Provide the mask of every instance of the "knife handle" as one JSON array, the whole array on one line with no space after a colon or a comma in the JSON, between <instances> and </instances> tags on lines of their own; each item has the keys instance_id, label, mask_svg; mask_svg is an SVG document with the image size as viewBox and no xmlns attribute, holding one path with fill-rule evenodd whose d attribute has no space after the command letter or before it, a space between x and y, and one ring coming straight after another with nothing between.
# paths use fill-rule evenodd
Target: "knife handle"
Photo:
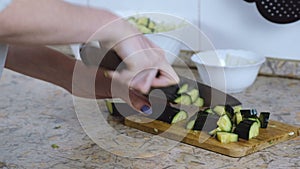
<instances>
[{"instance_id":1,"label":"knife handle","mask_svg":"<svg viewBox=\"0 0 300 169\"><path fill-rule=\"evenodd\" d=\"M84 46L82 46L80 50L80 56L84 64L85 64L88 66L96 66L104 68L111 70L118 70L118 71L126 68L126 66L124 62L122 60L117 54L114 50L109 50L102 48L97 47L88 45Z\"/></svg>"}]
</instances>

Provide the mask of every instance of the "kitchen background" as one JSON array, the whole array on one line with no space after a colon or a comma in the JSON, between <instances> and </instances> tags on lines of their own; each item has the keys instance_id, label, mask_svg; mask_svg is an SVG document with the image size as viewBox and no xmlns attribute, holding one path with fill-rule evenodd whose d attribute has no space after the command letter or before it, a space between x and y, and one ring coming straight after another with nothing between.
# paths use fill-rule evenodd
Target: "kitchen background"
<instances>
[{"instance_id":1,"label":"kitchen background","mask_svg":"<svg viewBox=\"0 0 300 169\"><path fill-rule=\"evenodd\" d=\"M100 8L105 8L115 12L120 15L125 16L132 15L144 12L160 12L169 14L184 18L193 24L199 27L217 49L223 48L244 49L253 51L268 57L268 59L261 69L260 73L266 75L271 75L300 78L300 52L299 48L300 40L300 21L288 24L275 24L263 18L258 11L254 3L249 3L243 0L219 1L221 0L189 0L188 3L184 0L177 0L175 4L173 0L153 0L149 1L131 0L122 1L114 0L66 0L69 2L77 4ZM190 54L188 51L183 51L180 56L193 68L193 63L189 60ZM202 46L197 44L194 46Z\"/></svg>"}]
</instances>

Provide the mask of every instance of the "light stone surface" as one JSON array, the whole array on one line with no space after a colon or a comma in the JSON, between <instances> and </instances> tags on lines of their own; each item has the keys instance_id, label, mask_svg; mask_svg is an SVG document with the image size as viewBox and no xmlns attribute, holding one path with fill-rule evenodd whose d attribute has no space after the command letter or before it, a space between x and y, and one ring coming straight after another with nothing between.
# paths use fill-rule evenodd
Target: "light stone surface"
<instances>
[{"instance_id":1,"label":"light stone surface","mask_svg":"<svg viewBox=\"0 0 300 169\"><path fill-rule=\"evenodd\" d=\"M296 138L241 158L233 158L205 150L181 143L178 143L175 147L156 156L138 159L126 158L115 155L102 149L89 138L82 128L77 118L74 108L72 96L64 90L56 86L37 80L6 70L0 82L0 168L19 169L34 169L39 168L43 169L94 168L129 168L127 169L150 168L178 169L185 168L208 168L212 169L223 168L284 168L295 169L300 168L300 137ZM234 94L243 103L244 107L257 108L258 111L268 111L272 112L271 119L276 120L290 124L300 126L300 81L282 78L258 77L255 84L242 93ZM126 133L131 136L144 138L151 137L151 135L126 127L120 123L118 119L110 119L111 125L123 133ZM55 149L50 146L54 143L60 147ZM180 74L184 74L185 70L177 69Z\"/></svg>"}]
</instances>

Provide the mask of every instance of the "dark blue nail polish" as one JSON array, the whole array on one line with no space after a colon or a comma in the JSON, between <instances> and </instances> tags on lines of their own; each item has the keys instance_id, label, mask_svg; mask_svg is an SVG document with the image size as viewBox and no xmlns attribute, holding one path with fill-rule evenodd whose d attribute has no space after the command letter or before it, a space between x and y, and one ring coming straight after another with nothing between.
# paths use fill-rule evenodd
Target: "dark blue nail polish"
<instances>
[{"instance_id":1,"label":"dark blue nail polish","mask_svg":"<svg viewBox=\"0 0 300 169\"><path fill-rule=\"evenodd\" d=\"M141 108L141 110L144 114L148 115L152 114L152 110L149 106L145 105Z\"/></svg>"}]
</instances>

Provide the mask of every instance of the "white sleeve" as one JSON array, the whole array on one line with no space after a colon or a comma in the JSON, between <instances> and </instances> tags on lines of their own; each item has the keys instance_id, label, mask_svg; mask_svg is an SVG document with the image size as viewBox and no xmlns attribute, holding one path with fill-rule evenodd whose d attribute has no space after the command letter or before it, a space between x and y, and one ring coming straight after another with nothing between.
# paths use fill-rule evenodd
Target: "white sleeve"
<instances>
[{"instance_id":1,"label":"white sleeve","mask_svg":"<svg viewBox=\"0 0 300 169\"><path fill-rule=\"evenodd\" d=\"M8 45L4 45L0 44L0 76L1 78L2 72L4 67L7 54L8 50Z\"/></svg>"},{"instance_id":2,"label":"white sleeve","mask_svg":"<svg viewBox=\"0 0 300 169\"><path fill-rule=\"evenodd\" d=\"M0 12L6 8L11 2L13 0L1 0L0 5Z\"/></svg>"}]
</instances>

